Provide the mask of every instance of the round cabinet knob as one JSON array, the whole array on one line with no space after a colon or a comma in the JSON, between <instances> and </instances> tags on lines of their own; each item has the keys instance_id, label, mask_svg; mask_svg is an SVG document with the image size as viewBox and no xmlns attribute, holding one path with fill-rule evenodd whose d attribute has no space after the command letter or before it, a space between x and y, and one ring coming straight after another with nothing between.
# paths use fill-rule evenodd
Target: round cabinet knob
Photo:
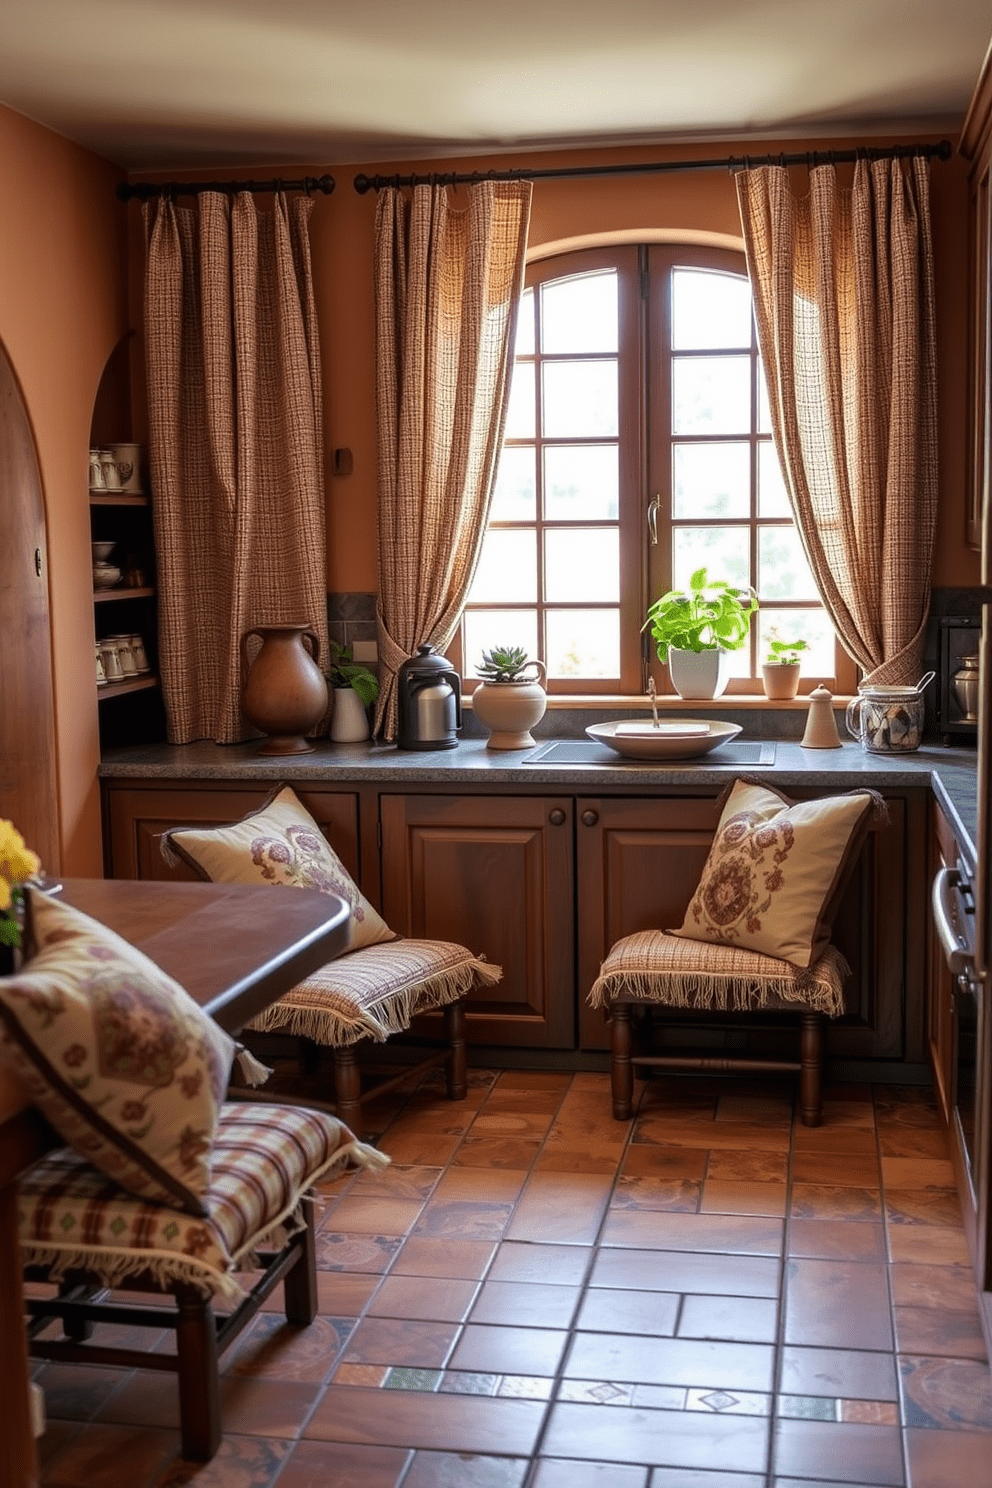
<instances>
[{"instance_id":1,"label":"round cabinet knob","mask_svg":"<svg viewBox=\"0 0 992 1488\"><path fill-rule=\"evenodd\" d=\"M559 826L565 822L566 816L565 811L559 808L554 808L549 814L549 820L552 825Z\"/></svg>"},{"instance_id":2,"label":"round cabinet knob","mask_svg":"<svg viewBox=\"0 0 992 1488\"><path fill-rule=\"evenodd\" d=\"M588 809L582 812L581 817L582 822L587 826L592 827L598 822L598 812L592 809Z\"/></svg>"}]
</instances>

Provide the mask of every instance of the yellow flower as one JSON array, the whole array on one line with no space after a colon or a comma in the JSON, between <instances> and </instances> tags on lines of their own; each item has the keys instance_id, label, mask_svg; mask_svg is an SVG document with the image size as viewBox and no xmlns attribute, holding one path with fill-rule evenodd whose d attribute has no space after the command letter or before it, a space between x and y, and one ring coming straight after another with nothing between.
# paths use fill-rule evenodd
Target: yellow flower
<instances>
[{"instance_id":1,"label":"yellow flower","mask_svg":"<svg viewBox=\"0 0 992 1488\"><path fill-rule=\"evenodd\" d=\"M8 908L10 903L10 889L28 879L40 869L40 861L37 855L27 848L20 834L9 820L0 819L0 910Z\"/></svg>"},{"instance_id":2,"label":"yellow flower","mask_svg":"<svg viewBox=\"0 0 992 1488\"><path fill-rule=\"evenodd\" d=\"M0 915L10 907L12 900L10 889L5 879L0 876Z\"/></svg>"}]
</instances>

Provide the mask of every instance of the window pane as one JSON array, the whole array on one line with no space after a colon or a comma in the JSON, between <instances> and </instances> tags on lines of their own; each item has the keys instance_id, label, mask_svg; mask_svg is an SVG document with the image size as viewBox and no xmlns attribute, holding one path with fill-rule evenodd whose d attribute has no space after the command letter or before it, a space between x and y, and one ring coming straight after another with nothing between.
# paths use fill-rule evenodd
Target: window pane
<instances>
[{"instance_id":1,"label":"window pane","mask_svg":"<svg viewBox=\"0 0 992 1488\"><path fill-rule=\"evenodd\" d=\"M544 515L550 520L589 519L617 519L619 510L619 451L617 445L549 446L544 451Z\"/></svg>"},{"instance_id":2,"label":"window pane","mask_svg":"<svg viewBox=\"0 0 992 1488\"><path fill-rule=\"evenodd\" d=\"M758 448L759 477L758 508L759 516L766 518L779 517L791 517L792 514L778 456L773 443L769 442L761 442Z\"/></svg>"},{"instance_id":3,"label":"window pane","mask_svg":"<svg viewBox=\"0 0 992 1488\"><path fill-rule=\"evenodd\" d=\"M762 365L759 358L757 369L758 383L758 432L764 434L772 434L770 406L767 385Z\"/></svg>"},{"instance_id":4,"label":"window pane","mask_svg":"<svg viewBox=\"0 0 992 1488\"><path fill-rule=\"evenodd\" d=\"M619 531L617 527L606 528L548 529L545 534L545 598L550 601L617 602L620 596L619 549Z\"/></svg>"},{"instance_id":5,"label":"window pane","mask_svg":"<svg viewBox=\"0 0 992 1488\"><path fill-rule=\"evenodd\" d=\"M818 599L817 590L797 533L793 526L758 528L758 547L759 595L764 599Z\"/></svg>"},{"instance_id":6,"label":"window pane","mask_svg":"<svg viewBox=\"0 0 992 1488\"><path fill-rule=\"evenodd\" d=\"M546 363L543 367L543 433L549 437L591 437L616 436L618 432L618 373L615 359L577 362Z\"/></svg>"},{"instance_id":7,"label":"window pane","mask_svg":"<svg viewBox=\"0 0 992 1488\"><path fill-rule=\"evenodd\" d=\"M619 610L578 611L547 610L546 615L548 676L556 678L614 678L620 675Z\"/></svg>"},{"instance_id":8,"label":"window pane","mask_svg":"<svg viewBox=\"0 0 992 1488\"><path fill-rule=\"evenodd\" d=\"M673 446L673 518L699 516L747 518L750 514L750 477L749 444L741 442Z\"/></svg>"},{"instance_id":9,"label":"window pane","mask_svg":"<svg viewBox=\"0 0 992 1488\"><path fill-rule=\"evenodd\" d=\"M501 450L489 521L533 521L536 515L536 459L534 446L506 446Z\"/></svg>"},{"instance_id":10,"label":"window pane","mask_svg":"<svg viewBox=\"0 0 992 1488\"><path fill-rule=\"evenodd\" d=\"M465 676L473 676L481 662L483 651L491 651L494 646L522 646L531 659L538 655L536 610L505 611L467 610L464 615L464 633L465 639L464 660Z\"/></svg>"},{"instance_id":11,"label":"window pane","mask_svg":"<svg viewBox=\"0 0 992 1488\"><path fill-rule=\"evenodd\" d=\"M486 534L479 563L467 601L475 603L497 603L534 602L537 598L537 555L536 534L533 529L491 529Z\"/></svg>"},{"instance_id":12,"label":"window pane","mask_svg":"<svg viewBox=\"0 0 992 1488\"><path fill-rule=\"evenodd\" d=\"M534 316L535 294L533 289L527 289L522 294L519 308L514 352L514 356L533 355L535 350Z\"/></svg>"},{"instance_id":13,"label":"window pane","mask_svg":"<svg viewBox=\"0 0 992 1488\"><path fill-rule=\"evenodd\" d=\"M673 275L672 296L672 343L675 350L688 349L750 347L752 318L750 287L747 278L720 273L695 270L676 270Z\"/></svg>"},{"instance_id":14,"label":"window pane","mask_svg":"<svg viewBox=\"0 0 992 1488\"><path fill-rule=\"evenodd\" d=\"M535 371L533 362L517 362L513 368L504 437L516 439L535 438Z\"/></svg>"},{"instance_id":15,"label":"window pane","mask_svg":"<svg viewBox=\"0 0 992 1488\"><path fill-rule=\"evenodd\" d=\"M750 357L673 357L673 423L675 434L728 434L747 433L750 429Z\"/></svg>"},{"instance_id":16,"label":"window pane","mask_svg":"<svg viewBox=\"0 0 992 1488\"><path fill-rule=\"evenodd\" d=\"M618 348L618 302L617 277L615 270L553 282L542 287L541 302L542 326L542 351L549 354L580 352L615 352Z\"/></svg>"},{"instance_id":17,"label":"window pane","mask_svg":"<svg viewBox=\"0 0 992 1488\"><path fill-rule=\"evenodd\" d=\"M835 638L833 628L825 611L819 608L781 610L770 606L763 606L756 617L759 627L759 661L764 663L768 654L768 641L773 638L788 641L804 638L811 649L800 654L802 673L808 676L833 676L835 664Z\"/></svg>"},{"instance_id":18,"label":"window pane","mask_svg":"<svg viewBox=\"0 0 992 1488\"><path fill-rule=\"evenodd\" d=\"M707 568L709 580L722 580L746 588L749 583L749 548L747 527L678 527L673 530L673 588L686 588L694 571L703 565Z\"/></svg>"}]
</instances>

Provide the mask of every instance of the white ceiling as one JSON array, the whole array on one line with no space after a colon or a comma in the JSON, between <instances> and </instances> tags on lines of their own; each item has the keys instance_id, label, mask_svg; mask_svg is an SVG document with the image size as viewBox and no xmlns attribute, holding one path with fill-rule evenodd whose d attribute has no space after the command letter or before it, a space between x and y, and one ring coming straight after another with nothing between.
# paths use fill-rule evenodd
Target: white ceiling
<instances>
[{"instance_id":1,"label":"white ceiling","mask_svg":"<svg viewBox=\"0 0 992 1488\"><path fill-rule=\"evenodd\" d=\"M0 100L125 168L357 163L578 145L744 137L798 137L958 130L980 69L992 29L990 0L580 0L86 0L2 0L0 7Z\"/></svg>"}]
</instances>

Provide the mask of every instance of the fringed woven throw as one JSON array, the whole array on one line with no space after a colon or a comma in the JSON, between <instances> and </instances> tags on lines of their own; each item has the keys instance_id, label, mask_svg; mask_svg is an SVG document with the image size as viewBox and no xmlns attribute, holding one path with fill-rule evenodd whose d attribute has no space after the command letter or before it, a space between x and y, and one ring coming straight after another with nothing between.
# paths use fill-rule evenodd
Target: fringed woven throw
<instances>
[{"instance_id":1,"label":"fringed woven throw","mask_svg":"<svg viewBox=\"0 0 992 1488\"><path fill-rule=\"evenodd\" d=\"M365 1038L384 1043L391 1034L407 1030L414 1015L455 1002L475 987L495 984L501 978L502 969L475 956L461 945L435 940L402 939L365 947L330 962L256 1017L248 1026L258 1032L284 1031L328 1047L343 1047Z\"/></svg>"},{"instance_id":2,"label":"fringed woven throw","mask_svg":"<svg viewBox=\"0 0 992 1488\"><path fill-rule=\"evenodd\" d=\"M636 1001L694 1010L739 1012L797 1004L834 1018L844 1012L843 981L849 970L841 954L831 945L810 968L799 969L777 958L720 944L687 940L656 929L635 933L614 944L587 999L592 1007L607 1007L614 1001Z\"/></svg>"}]
</instances>

